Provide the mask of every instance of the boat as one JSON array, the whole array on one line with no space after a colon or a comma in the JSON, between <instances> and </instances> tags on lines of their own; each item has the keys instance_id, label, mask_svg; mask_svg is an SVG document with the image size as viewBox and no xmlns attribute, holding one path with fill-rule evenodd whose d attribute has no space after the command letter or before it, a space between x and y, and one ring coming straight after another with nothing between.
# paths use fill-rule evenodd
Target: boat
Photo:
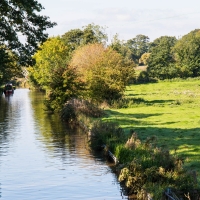
<instances>
[{"instance_id":1,"label":"boat","mask_svg":"<svg viewBox=\"0 0 200 200\"><path fill-rule=\"evenodd\" d=\"M5 85L4 90L4 94L6 95L10 95L14 94L14 88L12 84L10 83L9 83Z\"/></svg>"}]
</instances>

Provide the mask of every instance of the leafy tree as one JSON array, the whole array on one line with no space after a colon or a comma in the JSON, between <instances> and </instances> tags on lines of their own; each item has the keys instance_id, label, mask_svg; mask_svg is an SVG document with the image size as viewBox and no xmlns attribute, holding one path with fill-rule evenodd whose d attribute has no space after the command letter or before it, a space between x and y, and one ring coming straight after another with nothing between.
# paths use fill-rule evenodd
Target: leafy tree
<instances>
[{"instance_id":1,"label":"leafy tree","mask_svg":"<svg viewBox=\"0 0 200 200\"><path fill-rule=\"evenodd\" d=\"M45 102L47 108L51 110L55 110L61 108L64 103L72 97L76 97L81 89L81 85L79 80L75 72L76 72L74 68L68 65L69 60L69 51L62 41L59 37L53 37L55 38L50 38L40 46L40 49L34 56L36 63L33 67L29 68L30 76L30 80L34 83L38 85L47 92L47 98Z\"/></svg>"},{"instance_id":2,"label":"leafy tree","mask_svg":"<svg viewBox=\"0 0 200 200\"><path fill-rule=\"evenodd\" d=\"M68 65L67 64L65 68L58 69L54 72L54 76L52 77L52 81L49 86L50 88L50 90L48 90L48 95L45 101L45 104L48 110L52 110L53 111L62 109L64 105L68 100L72 98L76 98L80 96L83 86L83 85L79 79L79 77L77 76L75 68L72 67Z\"/></svg>"},{"instance_id":3,"label":"leafy tree","mask_svg":"<svg viewBox=\"0 0 200 200\"><path fill-rule=\"evenodd\" d=\"M150 76L151 77L155 78L162 79L172 78L176 76L176 72L174 56L172 49L177 41L178 40L174 37L166 36L162 36L159 38L155 39L151 45L150 52L151 52L150 56L148 60L148 67L147 69Z\"/></svg>"},{"instance_id":4,"label":"leafy tree","mask_svg":"<svg viewBox=\"0 0 200 200\"><path fill-rule=\"evenodd\" d=\"M142 55L143 54L147 52L148 52L149 46L149 37L144 35L138 34L140 35L138 35L134 38L128 40L126 44L131 51L132 53L132 58L137 64L139 60Z\"/></svg>"},{"instance_id":5,"label":"leafy tree","mask_svg":"<svg viewBox=\"0 0 200 200\"><path fill-rule=\"evenodd\" d=\"M38 48L38 44L40 44L46 40L48 36L44 31L48 28L52 28L56 23L50 22L48 17L40 15L38 14L44 9L42 5L35 0L1 0L0 11L0 45L6 45L10 50L14 51L20 57L19 62L23 65L32 64L32 59L31 57L35 52ZM19 39L21 34L23 36L23 40Z\"/></svg>"},{"instance_id":6,"label":"leafy tree","mask_svg":"<svg viewBox=\"0 0 200 200\"><path fill-rule=\"evenodd\" d=\"M128 80L134 76L134 71L133 67L135 66L134 62L125 60L122 56L111 48L106 48L101 44L90 44L78 49L75 51L70 65L76 66L77 72L82 79L86 86L86 93L87 97L94 101L98 102L107 101L120 98L122 95L128 82Z\"/></svg>"},{"instance_id":7,"label":"leafy tree","mask_svg":"<svg viewBox=\"0 0 200 200\"><path fill-rule=\"evenodd\" d=\"M130 49L126 44L124 41L120 41L118 37L118 34L116 34L113 38L110 45L111 48L121 54L125 59L130 60L132 59L132 53Z\"/></svg>"},{"instance_id":8,"label":"leafy tree","mask_svg":"<svg viewBox=\"0 0 200 200\"><path fill-rule=\"evenodd\" d=\"M82 81L86 83L89 75L92 71L93 68L98 60L102 55L105 49L105 47L101 44L97 44L89 44L82 47L80 47L75 51L71 60L70 65L76 67L77 72L80 77L81 77Z\"/></svg>"},{"instance_id":9,"label":"leafy tree","mask_svg":"<svg viewBox=\"0 0 200 200\"><path fill-rule=\"evenodd\" d=\"M103 27L102 27L98 25L96 25L93 23L91 24L87 24L89 25L82 27L84 28L83 32L84 30L84 44L93 43L101 43L105 44L107 42L108 38L106 32L105 34L105 29L107 28Z\"/></svg>"},{"instance_id":10,"label":"leafy tree","mask_svg":"<svg viewBox=\"0 0 200 200\"><path fill-rule=\"evenodd\" d=\"M68 45L70 52L74 51L77 47L87 45L85 44L94 43L105 43L107 40L107 36L104 31L104 28L97 25L92 24L86 25L88 26L83 27L83 30L79 29L73 29L67 32L63 35L62 34L62 39L67 47Z\"/></svg>"},{"instance_id":11,"label":"leafy tree","mask_svg":"<svg viewBox=\"0 0 200 200\"><path fill-rule=\"evenodd\" d=\"M36 81L43 89L47 90L51 89L49 84L53 81L54 73L65 67L67 63L68 54L68 50L67 48L60 39L59 37L53 37L51 38L50 38L40 46L40 50L37 51L33 58L36 60L36 64L29 70L32 79L36 80Z\"/></svg>"},{"instance_id":12,"label":"leafy tree","mask_svg":"<svg viewBox=\"0 0 200 200\"><path fill-rule=\"evenodd\" d=\"M150 56L150 53L146 53L142 54L141 58L139 60L139 64L146 65L147 65L148 60Z\"/></svg>"},{"instance_id":13,"label":"leafy tree","mask_svg":"<svg viewBox=\"0 0 200 200\"><path fill-rule=\"evenodd\" d=\"M173 50L175 54L175 58L178 70L179 75L182 77L193 77L200 76L200 29L195 29L197 30L192 31L186 35L181 38L176 44L173 49Z\"/></svg>"},{"instance_id":14,"label":"leafy tree","mask_svg":"<svg viewBox=\"0 0 200 200\"><path fill-rule=\"evenodd\" d=\"M4 47L6 46L1 46L0 49L0 85L1 85L11 80L11 78L16 77L14 76L21 77L22 75L22 74L20 66L18 65L16 55L14 54L9 50Z\"/></svg>"},{"instance_id":15,"label":"leafy tree","mask_svg":"<svg viewBox=\"0 0 200 200\"><path fill-rule=\"evenodd\" d=\"M73 29L67 32L63 35L62 34L62 39L65 44L65 45L69 47L71 51L75 50L76 48L82 44L83 36L83 31L80 29Z\"/></svg>"}]
</instances>

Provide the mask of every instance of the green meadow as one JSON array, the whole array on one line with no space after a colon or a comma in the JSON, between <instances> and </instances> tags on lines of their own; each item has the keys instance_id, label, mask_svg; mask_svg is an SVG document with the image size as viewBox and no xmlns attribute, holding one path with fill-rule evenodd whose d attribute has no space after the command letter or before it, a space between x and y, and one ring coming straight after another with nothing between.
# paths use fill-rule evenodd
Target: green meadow
<instances>
[{"instance_id":1,"label":"green meadow","mask_svg":"<svg viewBox=\"0 0 200 200\"><path fill-rule=\"evenodd\" d=\"M133 128L138 135L139 139L144 140L152 136L157 136L157 145L161 147L169 149L172 154L177 154L185 159L184 166L189 169L197 171L199 175L198 179L200 180L200 79L188 79L184 80L178 79L177 80L167 81L159 81L158 83L140 84L131 85L127 87L125 94L128 103L125 108L115 109L106 109L107 115L103 120L108 121L118 122L120 126L127 132Z\"/></svg>"}]
</instances>

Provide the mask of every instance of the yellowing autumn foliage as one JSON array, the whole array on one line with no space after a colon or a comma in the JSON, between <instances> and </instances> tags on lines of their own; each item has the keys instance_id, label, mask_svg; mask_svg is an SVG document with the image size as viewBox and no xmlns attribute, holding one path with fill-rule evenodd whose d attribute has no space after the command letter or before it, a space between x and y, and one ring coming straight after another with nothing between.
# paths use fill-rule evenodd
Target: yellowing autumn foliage
<instances>
[{"instance_id":1,"label":"yellowing autumn foliage","mask_svg":"<svg viewBox=\"0 0 200 200\"><path fill-rule=\"evenodd\" d=\"M135 66L134 62L125 60L121 55L111 48L107 48L101 44L89 44L76 50L73 55L70 65L75 67L77 72L81 77L87 88L87 96L93 100L100 102L106 100L111 100L116 99L121 97L124 91L129 79L134 76L134 66Z\"/></svg>"}]
</instances>

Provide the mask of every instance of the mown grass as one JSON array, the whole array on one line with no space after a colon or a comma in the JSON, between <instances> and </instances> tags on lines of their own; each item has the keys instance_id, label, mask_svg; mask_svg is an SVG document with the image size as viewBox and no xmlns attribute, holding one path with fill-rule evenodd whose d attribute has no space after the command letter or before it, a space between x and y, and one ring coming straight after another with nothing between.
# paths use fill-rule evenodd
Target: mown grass
<instances>
[{"instance_id":1,"label":"mown grass","mask_svg":"<svg viewBox=\"0 0 200 200\"><path fill-rule=\"evenodd\" d=\"M196 79L179 80L167 81L163 81L156 83L133 85L128 86L125 93L125 98L129 100L125 108L117 109L110 109L106 110L108 116L103 119L105 121L116 122L128 133L129 129L133 129L137 132L139 140L146 140L146 138L155 135L157 138L157 145L168 148L172 154L176 153L184 158L185 158L185 167L190 170L195 170L199 173L198 180L200 183L200 145L199 147L200 139L200 80Z\"/></svg>"}]
</instances>

